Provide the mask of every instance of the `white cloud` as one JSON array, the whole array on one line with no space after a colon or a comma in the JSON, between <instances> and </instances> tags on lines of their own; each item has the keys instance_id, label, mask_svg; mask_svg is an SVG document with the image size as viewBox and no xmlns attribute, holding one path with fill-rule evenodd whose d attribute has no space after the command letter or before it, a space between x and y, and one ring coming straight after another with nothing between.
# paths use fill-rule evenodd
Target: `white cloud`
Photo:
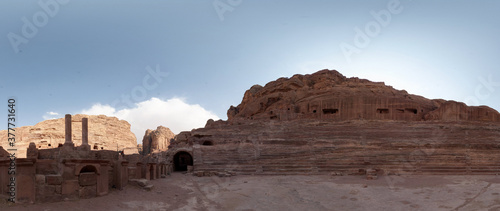
<instances>
[{"instance_id":1,"label":"white cloud","mask_svg":"<svg viewBox=\"0 0 500 211\"><path fill-rule=\"evenodd\" d=\"M50 111L51 112L46 112L46 114L42 116L44 120L57 119L62 117L59 113Z\"/></svg>"},{"instance_id":2,"label":"white cloud","mask_svg":"<svg viewBox=\"0 0 500 211\"><path fill-rule=\"evenodd\" d=\"M108 105L103 105L99 103L95 104L90 108L91 109L85 110L85 109L80 112L83 114L94 115L98 115L103 114L109 116L115 116L115 111L116 109Z\"/></svg>"},{"instance_id":3,"label":"white cloud","mask_svg":"<svg viewBox=\"0 0 500 211\"><path fill-rule=\"evenodd\" d=\"M189 131L195 128L204 127L208 119L212 119L216 120L221 118L211 112L206 110L198 104L191 105L186 103L181 99L177 98L173 98L165 101L157 98L152 98L149 100L138 103L136 103L134 108L123 109L118 111L110 105L103 105L98 103L94 105L89 109L85 109L80 112L83 114L96 115L103 114L109 116L113 116L128 121L131 125L132 132L136 135L138 142L141 142L145 132L148 129L155 129L161 125L169 128L176 134L182 131Z\"/></svg>"}]
</instances>

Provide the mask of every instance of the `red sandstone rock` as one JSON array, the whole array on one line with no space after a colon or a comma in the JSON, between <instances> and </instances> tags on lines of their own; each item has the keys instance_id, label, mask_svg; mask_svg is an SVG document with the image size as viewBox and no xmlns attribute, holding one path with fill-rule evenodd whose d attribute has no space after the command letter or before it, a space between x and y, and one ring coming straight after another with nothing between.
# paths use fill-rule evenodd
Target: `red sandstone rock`
<instances>
[{"instance_id":1,"label":"red sandstone rock","mask_svg":"<svg viewBox=\"0 0 500 211\"><path fill-rule=\"evenodd\" d=\"M500 121L500 113L486 106L476 107L470 107L453 101L435 100L430 100L420 96L408 94L405 90L397 90L380 82L372 82L364 79L352 78L347 78L335 70L322 70L310 75L295 75L290 78L283 78L270 82L263 87L259 85L255 85L245 92L242 102L236 107L231 106L227 113L229 122L247 119L254 120L270 120L274 119L281 120L306 119L330 119L339 121L350 120L399 120L410 121L433 120L455 121L459 120L478 121Z\"/></svg>"},{"instance_id":2,"label":"red sandstone rock","mask_svg":"<svg viewBox=\"0 0 500 211\"><path fill-rule=\"evenodd\" d=\"M158 126L156 130L152 130L148 129L145 133L142 143L143 151L143 155L146 155L150 153L155 152L163 151L167 150L169 145L170 145L171 140L173 140L175 136L175 135L169 128L161 126Z\"/></svg>"},{"instance_id":3,"label":"red sandstone rock","mask_svg":"<svg viewBox=\"0 0 500 211\"><path fill-rule=\"evenodd\" d=\"M486 106L475 107L452 101L440 100L431 100L392 88L384 84L356 78L347 78L336 71L323 70L310 75L295 75L291 78L283 78L270 82L263 87L258 85L253 86L245 93L241 104L228 110L228 121L207 121L205 128L196 129L189 132L181 132L176 138L168 152L175 170L181 153L188 153L194 158L193 170L195 175L206 176L228 172L236 172L240 174L307 174L366 175L368 179L376 179L377 175L414 174L500 174L500 142L500 113Z\"/></svg>"}]
</instances>

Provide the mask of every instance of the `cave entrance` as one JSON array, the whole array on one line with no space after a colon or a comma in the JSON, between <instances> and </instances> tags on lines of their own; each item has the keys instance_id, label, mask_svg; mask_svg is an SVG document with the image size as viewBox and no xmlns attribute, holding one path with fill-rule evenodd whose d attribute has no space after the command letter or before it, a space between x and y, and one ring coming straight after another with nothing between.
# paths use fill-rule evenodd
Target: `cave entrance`
<instances>
[{"instance_id":1,"label":"cave entrance","mask_svg":"<svg viewBox=\"0 0 500 211\"><path fill-rule=\"evenodd\" d=\"M187 167L188 165L191 166L193 165L193 161L192 157L188 152L182 151L177 153L174 156L174 171L187 171Z\"/></svg>"}]
</instances>

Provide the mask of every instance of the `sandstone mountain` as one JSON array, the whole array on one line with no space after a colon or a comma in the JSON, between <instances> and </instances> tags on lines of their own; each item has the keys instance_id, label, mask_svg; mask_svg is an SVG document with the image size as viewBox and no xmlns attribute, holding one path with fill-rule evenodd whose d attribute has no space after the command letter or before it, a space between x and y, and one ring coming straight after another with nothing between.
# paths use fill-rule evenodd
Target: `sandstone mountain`
<instances>
[{"instance_id":1,"label":"sandstone mountain","mask_svg":"<svg viewBox=\"0 0 500 211\"><path fill-rule=\"evenodd\" d=\"M228 109L228 121L207 121L206 127L182 133L182 138L177 137L169 149L174 165L186 165L185 151L193 156L192 163L196 175L211 175L215 172L222 176L234 172L241 174L368 174L372 177L374 173L385 174L500 174L500 114L495 110L485 106L476 107L453 101L439 100L432 100L395 89L380 82L372 82L364 79L347 78L334 70L323 70L309 75L295 75L290 78L281 78L264 86L255 85L245 92L241 105Z\"/></svg>"},{"instance_id":2,"label":"sandstone mountain","mask_svg":"<svg viewBox=\"0 0 500 211\"><path fill-rule=\"evenodd\" d=\"M230 122L236 119L257 119L261 120L270 119L288 120L297 119L317 119L350 120L369 119L418 121L425 120L435 120L452 121L461 120L484 121L500 121L500 113L486 106L476 107L453 101L437 100L430 100L420 96L408 94L405 90L400 91L386 85L382 82L372 82L366 79L352 78L347 78L335 70L322 70L313 74L307 75L295 75L290 78L283 78L270 82L263 87L259 85L255 85L246 92L240 105L236 107L231 106L227 113Z\"/></svg>"},{"instance_id":3,"label":"sandstone mountain","mask_svg":"<svg viewBox=\"0 0 500 211\"><path fill-rule=\"evenodd\" d=\"M152 152L156 152L163 151L167 150L169 145L170 145L171 140L173 140L175 136L175 135L169 128L161 126L158 126L156 130L151 130L149 129L146 131L142 141L142 145L143 149L142 154L146 155Z\"/></svg>"},{"instance_id":4,"label":"sandstone mountain","mask_svg":"<svg viewBox=\"0 0 500 211\"><path fill-rule=\"evenodd\" d=\"M104 115L86 115L78 114L72 116L72 140L76 147L82 144L82 128L81 119L85 117L89 119L88 127L89 135L88 133L89 144L93 150L123 150L127 154L131 154L138 153L135 135L130 131L130 125L127 121L119 119L115 117L108 117ZM65 125L64 118L59 119L45 120L33 126L27 126L16 128L16 147L18 150L18 157L26 157L26 148L28 148L30 142L34 142L39 149L56 148L65 143ZM0 133L0 145L8 149L7 131L3 129Z\"/></svg>"}]
</instances>

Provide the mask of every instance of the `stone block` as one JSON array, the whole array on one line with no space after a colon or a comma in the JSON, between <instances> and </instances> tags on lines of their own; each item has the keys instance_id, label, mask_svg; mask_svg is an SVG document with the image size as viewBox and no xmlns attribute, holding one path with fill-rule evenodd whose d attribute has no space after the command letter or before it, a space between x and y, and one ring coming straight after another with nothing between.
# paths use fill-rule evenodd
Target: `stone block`
<instances>
[{"instance_id":1,"label":"stone block","mask_svg":"<svg viewBox=\"0 0 500 211\"><path fill-rule=\"evenodd\" d=\"M55 185L55 193L57 194L61 194L62 192L62 186L60 185Z\"/></svg>"},{"instance_id":2,"label":"stone block","mask_svg":"<svg viewBox=\"0 0 500 211\"><path fill-rule=\"evenodd\" d=\"M96 185L92 185L90 186L83 186L79 188L79 197L84 199L91 198L95 197L96 195Z\"/></svg>"},{"instance_id":3,"label":"stone block","mask_svg":"<svg viewBox=\"0 0 500 211\"><path fill-rule=\"evenodd\" d=\"M81 173L79 176L79 185L84 186L89 186L96 185L97 183L97 175L93 172L90 172L86 173Z\"/></svg>"},{"instance_id":4,"label":"stone block","mask_svg":"<svg viewBox=\"0 0 500 211\"><path fill-rule=\"evenodd\" d=\"M62 186L59 186L59 194L57 191L57 187L53 185L40 185L42 186L37 186L36 193L36 202L40 203L55 202L60 201L62 200L62 196L60 193L60 187Z\"/></svg>"},{"instance_id":5,"label":"stone block","mask_svg":"<svg viewBox=\"0 0 500 211\"><path fill-rule=\"evenodd\" d=\"M75 180L79 179L75 176L75 174L74 170L75 171L73 166L65 166L64 165L62 174L63 180Z\"/></svg>"},{"instance_id":6,"label":"stone block","mask_svg":"<svg viewBox=\"0 0 500 211\"><path fill-rule=\"evenodd\" d=\"M152 185L148 185L144 187L145 190L150 191L154 189L154 186Z\"/></svg>"},{"instance_id":7,"label":"stone block","mask_svg":"<svg viewBox=\"0 0 500 211\"><path fill-rule=\"evenodd\" d=\"M35 176L35 180L37 185L41 185L45 184L45 175L37 174Z\"/></svg>"},{"instance_id":8,"label":"stone block","mask_svg":"<svg viewBox=\"0 0 500 211\"><path fill-rule=\"evenodd\" d=\"M51 201L51 197L55 195L55 186L49 185L38 185L36 188L36 202L44 203L45 202L49 202Z\"/></svg>"},{"instance_id":9,"label":"stone block","mask_svg":"<svg viewBox=\"0 0 500 211\"><path fill-rule=\"evenodd\" d=\"M37 191L37 195L35 196L39 197L37 196L51 195L55 194L55 186L51 185L39 185L41 186L37 186L36 193Z\"/></svg>"},{"instance_id":10,"label":"stone block","mask_svg":"<svg viewBox=\"0 0 500 211\"><path fill-rule=\"evenodd\" d=\"M32 166L23 165L22 161L27 161L21 158L16 160L17 167L16 178L17 185L16 192L17 190L16 199L16 203L34 203L36 195L35 168Z\"/></svg>"},{"instance_id":11,"label":"stone block","mask_svg":"<svg viewBox=\"0 0 500 211\"><path fill-rule=\"evenodd\" d=\"M36 164L36 173L39 174L47 175L50 174L57 174L58 170L58 162L55 160L50 160L46 159L48 160L38 160Z\"/></svg>"},{"instance_id":12,"label":"stone block","mask_svg":"<svg viewBox=\"0 0 500 211\"><path fill-rule=\"evenodd\" d=\"M61 194L66 195L75 195L77 196L80 185L78 180L65 180L67 181L63 181L62 185Z\"/></svg>"},{"instance_id":13,"label":"stone block","mask_svg":"<svg viewBox=\"0 0 500 211\"><path fill-rule=\"evenodd\" d=\"M144 179L132 179L128 181L131 185L135 185L140 187L144 187L148 185L148 180Z\"/></svg>"},{"instance_id":14,"label":"stone block","mask_svg":"<svg viewBox=\"0 0 500 211\"><path fill-rule=\"evenodd\" d=\"M60 175L46 175L45 178L48 185L61 185L63 181L62 176Z\"/></svg>"}]
</instances>

